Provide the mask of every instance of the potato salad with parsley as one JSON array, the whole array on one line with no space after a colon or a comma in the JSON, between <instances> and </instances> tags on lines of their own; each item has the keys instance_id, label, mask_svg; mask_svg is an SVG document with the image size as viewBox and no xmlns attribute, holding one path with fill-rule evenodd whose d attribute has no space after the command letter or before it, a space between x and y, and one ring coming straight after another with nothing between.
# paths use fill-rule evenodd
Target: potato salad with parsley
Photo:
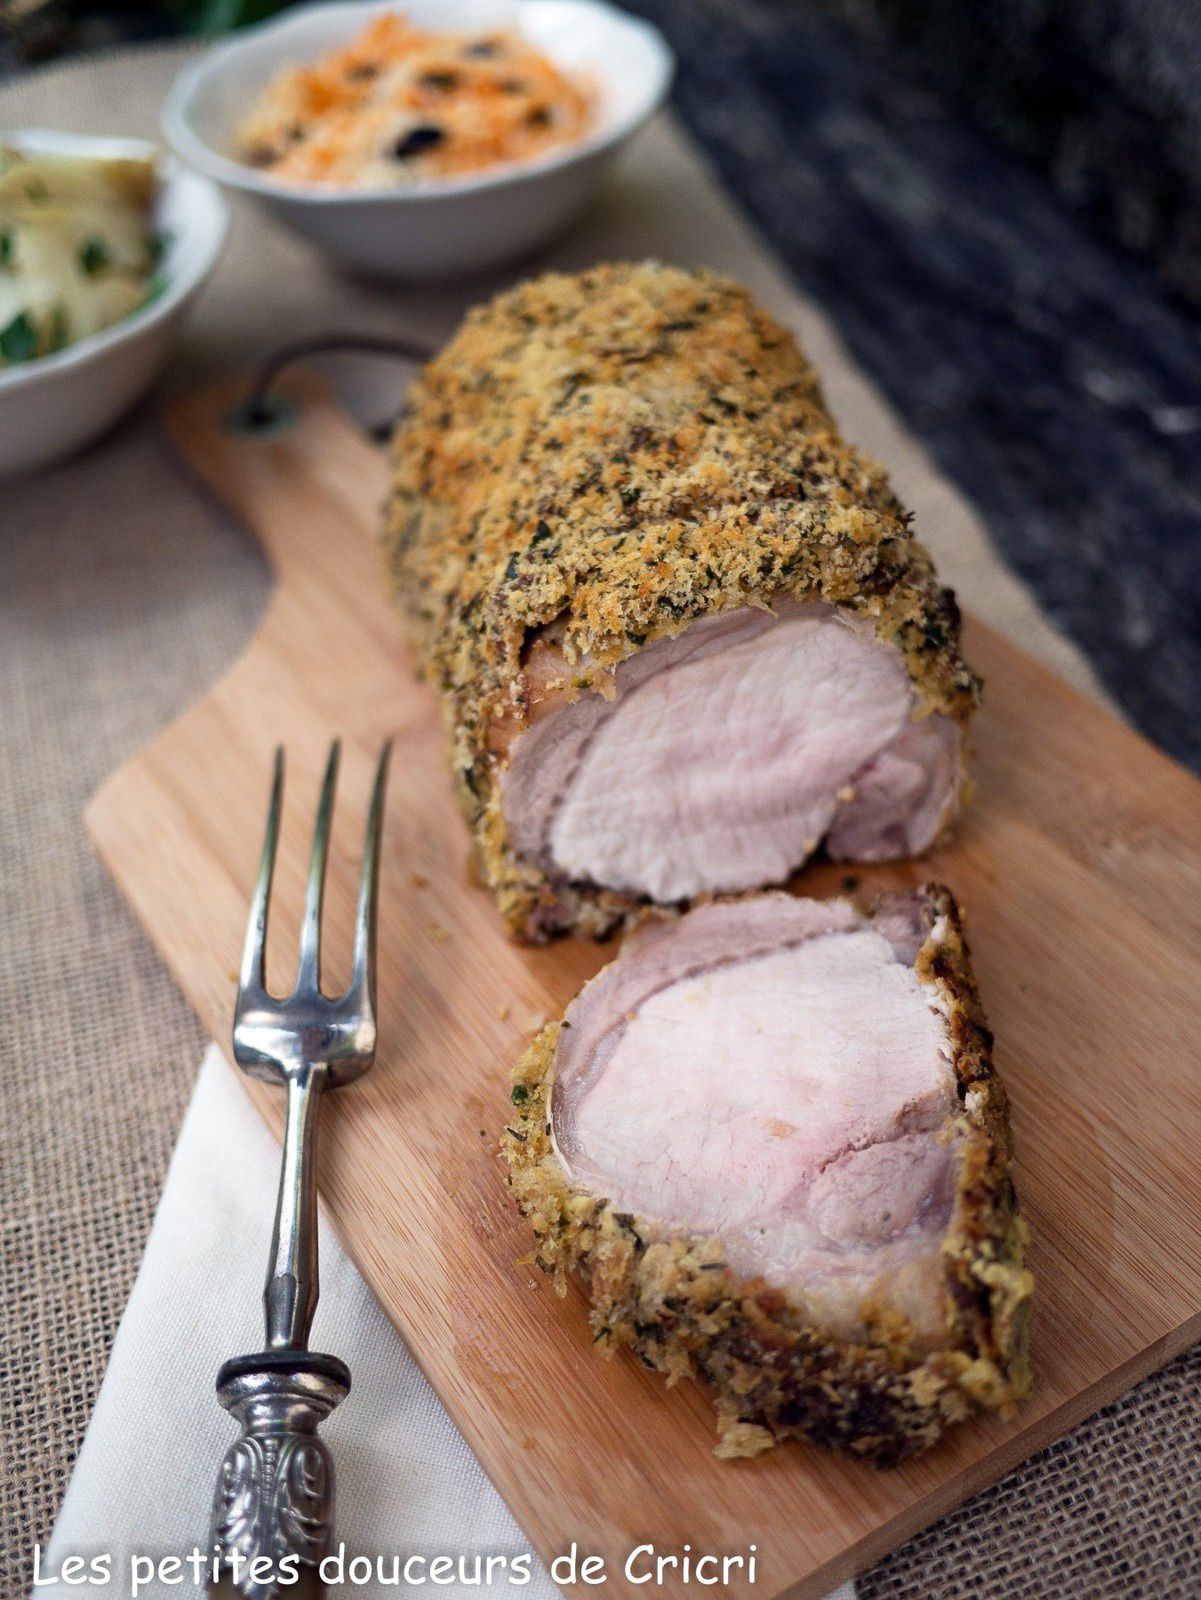
<instances>
[{"instance_id":1,"label":"potato salad with parsley","mask_svg":"<svg viewBox=\"0 0 1201 1600\"><path fill-rule=\"evenodd\" d=\"M163 241L155 229L153 211L158 179L151 160L81 158L24 151L0 145L0 369L55 352L114 324L152 300L160 286L157 270Z\"/></svg>"}]
</instances>

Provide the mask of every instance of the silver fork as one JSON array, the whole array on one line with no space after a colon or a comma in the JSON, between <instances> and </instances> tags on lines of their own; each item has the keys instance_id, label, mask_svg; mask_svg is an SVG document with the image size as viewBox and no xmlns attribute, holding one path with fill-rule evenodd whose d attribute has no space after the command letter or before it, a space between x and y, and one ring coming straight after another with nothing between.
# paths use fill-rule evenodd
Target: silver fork
<instances>
[{"instance_id":1,"label":"silver fork","mask_svg":"<svg viewBox=\"0 0 1201 1600\"><path fill-rule=\"evenodd\" d=\"M335 740L326 767L313 838L295 987L285 999L267 993L265 956L269 903L278 839L284 779L283 749L277 750L264 847L250 911L232 1031L235 1060L249 1076L286 1085L287 1107L278 1198L264 1296L265 1348L224 1363L216 1379L219 1402L241 1422L241 1435L225 1454L214 1502L211 1537L221 1576L213 1591L242 1594L251 1600L319 1593L316 1570L331 1545L335 1479L330 1454L316 1430L350 1390L350 1373L341 1359L307 1350L308 1338L319 1295L316 1186L318 1120L323 1092L361 1076L372 1065L376 1047L376 911L383 802L390 745L380 755L370 804L359 889L352 977L346 994L330 999L321 990L321 916L339 753Z\"/></svg>"}]
</instances>

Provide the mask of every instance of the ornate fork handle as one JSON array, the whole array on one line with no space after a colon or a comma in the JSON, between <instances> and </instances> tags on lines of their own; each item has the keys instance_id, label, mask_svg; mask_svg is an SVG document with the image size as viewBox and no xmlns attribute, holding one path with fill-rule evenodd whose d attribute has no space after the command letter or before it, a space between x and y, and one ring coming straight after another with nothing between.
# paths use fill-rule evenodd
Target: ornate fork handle
<instances>
[{"instance_id":1,"label":"ornate fork handle","mask_svg":"<svg viewBox=\"0 0 1201 1600\"><path fill-rule=\"evenodd\" d=\"M333 1460L317 1432L318 1425L349 1392L350 1374L336 1357L303 1351L266 1351L228 1361L218 1373L217 1390L219 1402L241 1422L242 1434L226 1453L220 1472L213 1513L212 1539L219 1548L228 1588L254 1600L321 1594L315 1571L331 1545L334 1508Z\"/></svg>"},{"instance_id":2,"label":"ornate fork handle","mask_svg":"<svg viewBox=\"0 0 1201 1600\"><path fill-rule=\"evenodd\" d=\"M212 1516L212 1539L233 1589L251 1600L274 1600L275 1595L303 1596L305 1589L286 1582L291 1567L308 1579L309 1593L321 1593L311 1574L331 1546L335 1498L333 1462L316 1428L350 1391L350 1372L338 1358L306 1351L307 1341L319 1295L316 1188L318 1118L325 1077L324 1066L300 1067L287 1078L287 1113L270 1263L264 1293L267 1349L225 1363L217 1376L218 1402L240 1422L243 1430L222 1461Z\"/></svg>"},{"instance_id":3,"label":"ornate fork handle","mask_svg":"<svg viewBox=\"0 0 1201 1600\"><path fill-rule=\"evenodd\" d=\"M368 819L357 913L353 975L348 993L334 1000L325 995L320 984L321 913L338 756L335 742L326 770L313 839L295 990L284 1000L267 993L265 951L268 910L282 803L282 753L278 753L262 859L252 904L235 1011L234 1054L241 1068L257 1078L286 1085L287 1111L270 1261L264 1291L265 1349L225 1363L217 1377L218 1400L241 1424L241 1434L224 1456L213 1506L211 1537L221 1575L214 1593L243 1595L246 1600L295 1600L323 1593L317 1568L331 1545L335 1496L333 1463L317 1427L350 1391L350 1372L341 1360L306 1349L319 1293L317 1221L318 1123L324 1091L354 1080L371 1066L375 1051L375 916L382 809L388 750L380 758Z\"/></svg>"}]
</instances>

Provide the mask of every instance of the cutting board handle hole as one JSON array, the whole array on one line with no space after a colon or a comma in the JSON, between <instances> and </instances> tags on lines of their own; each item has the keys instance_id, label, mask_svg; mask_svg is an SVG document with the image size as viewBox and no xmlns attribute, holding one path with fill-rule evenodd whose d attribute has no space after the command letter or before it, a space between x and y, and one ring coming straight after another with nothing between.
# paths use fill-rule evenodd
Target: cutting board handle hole
<instances>
[{"instance_id":1,"label":"cutting board handle hole","mask_svg":"<svg viewBox=\"0 0 1201 1600\"><path fill-rule=\"evenodd\" d=\"M300 408L297 403L278 394L253 394L250 398L233 407L224 415L224 425L227 431L246 437L261 438L273 437L293 426L299 416Z\"/></svg>"},{"instance_id":2,"label":"cutting board handle hole","mask_svg":"<svg viewBox=\"0 0 1201 1600\"><path fill-rule=\"evenodd\" d=\"M275 351L261 366L251 383L245 400L225 416L227 432L267 439L283 431L297 419L299 407L278 395L275 386L284 369L300 360L332 353L368 354L423 364L433 353L434 346L407 338L373 334L335 332L304 340ZM390 425L380 433L386 438L392 430Z\"/></svg>"}]
</instances>

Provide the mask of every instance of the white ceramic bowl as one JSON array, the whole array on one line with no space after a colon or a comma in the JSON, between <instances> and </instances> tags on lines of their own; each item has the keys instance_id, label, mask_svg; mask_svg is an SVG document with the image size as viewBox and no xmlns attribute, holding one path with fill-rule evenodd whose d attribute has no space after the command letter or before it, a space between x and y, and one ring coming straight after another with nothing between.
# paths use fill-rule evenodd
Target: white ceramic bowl
<instances>
[{"instance_id":1,"label":"white ceramic bowl","mask_svg":"<svg viewBox=\"0 0 1201 1600\"><path fill-rule=\"evenodd\" d=\"M419 280L476 273L526 254L558 232L589 199L617 151L660 104L670 84L674 58L658 30L601 0L343 0L293 10L210 50L176 79L165 104L162 127L179 156L214 179L257 198L285 222L342 262L377 278ZM585 138L533 162L504 166L474 177L356 190L284 182L233 158L235 133L263 88L280 69L316 60L359 34L371 18L388 11L401 12L423 29L451 31L512 27L562 68L591 75L599 100L594 128Z\"/></svg>"},{"instance_id":2,"label":"white ceramic bowl","mask_svg":"<svg viewBox=\"0 0 1201 1600\"><path fill-rule=\"evenodd\" d=\"M53 354L0 369L0 476L11 476L68 456L103 433L144 394L164 363L190 303L219 258L227 227L227 208L215 185L169 159L158 161L161 180L155 220L167 240L160 268L166 285L151 303L106 329L82 339ZM24 149L93 157L154 157L154 147L141 141L93 138L39 130L5 133L4 141Z\"/></svg>"}]
</instances>

